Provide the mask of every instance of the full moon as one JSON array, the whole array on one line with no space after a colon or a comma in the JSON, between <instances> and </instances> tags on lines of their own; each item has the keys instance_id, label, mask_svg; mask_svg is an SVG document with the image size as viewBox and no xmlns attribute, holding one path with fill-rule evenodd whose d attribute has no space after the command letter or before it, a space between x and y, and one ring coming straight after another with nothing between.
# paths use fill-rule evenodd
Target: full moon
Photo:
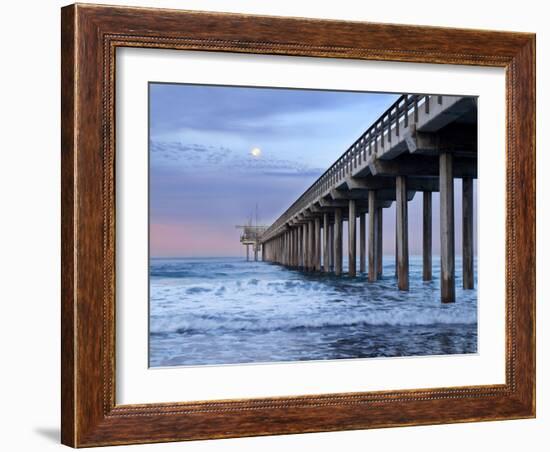
<instances>
[{"instance_id":1,"label":"full moon","mask_svg":"<svg viewBox=\"0 0 550 452\"><path fill-rule=\"evenodd\" d=\"M252 150L251 148L250 154L254 157L256 157L256 158L260 156L262 152L260 148L256 147L255 146Z\"/></svg>"}]
</instances>

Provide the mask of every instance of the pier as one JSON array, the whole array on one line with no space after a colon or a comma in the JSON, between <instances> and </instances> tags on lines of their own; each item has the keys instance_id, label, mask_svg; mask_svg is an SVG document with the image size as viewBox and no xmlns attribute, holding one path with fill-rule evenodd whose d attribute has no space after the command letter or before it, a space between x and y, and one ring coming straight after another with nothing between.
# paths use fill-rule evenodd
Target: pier
<instances>
[{"instance_id":1,"label":"pier","mask_svg":"<svg viewBox=\"0 0 550 452\"><path fill-rule=\"evenodd\" d=\"M464 289L474 289L473 210L473 179L477 178L477 99L472 97L428 95L402 95L270 226L254 233L256 242L241 239L242 243L253 245L256 260L258 249L262 248L262 259L304 271L327 272L343 275L343 229L346 222L348 230L348 275L354 278L357 274L357 261L361 273L368 273L368 282L377 281L382 275L382 247L384 211L396 202L395 264L398 290L409 291L408 203L419 191L423 198L422 244L423 250L423 280L429 281L432 277L432 192L440 192L440 223L439 227L441 278L441 302L455 302L455 237L454 178L462 179L462 265Z\"/></svg>"}]
</instances>

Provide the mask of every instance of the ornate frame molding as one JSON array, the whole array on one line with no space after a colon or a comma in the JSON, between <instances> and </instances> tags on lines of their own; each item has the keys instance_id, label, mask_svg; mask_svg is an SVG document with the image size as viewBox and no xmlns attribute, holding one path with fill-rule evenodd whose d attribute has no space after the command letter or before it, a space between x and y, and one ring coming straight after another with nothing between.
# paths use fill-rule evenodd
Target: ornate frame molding
<instances>
[{"instance_id":1,"label":"ornate frame molding","mask_svg":"<svg viewBox=\"0 0 550 452\"><path fill-rule=\"evenodd\" d=\"M77 4L62 8L62 414L62 442L73 447L292 433L534 417L535 413L535 35L529 34L288 18L85 5ZM506 212L506 384L500 385L200 402L119 406L115 404L115 134L115 55L117 47L140 47L227 52L253 53L504 67L506 71L507 132L506 157L507 191Z\"/></svg>"}]
</instances>

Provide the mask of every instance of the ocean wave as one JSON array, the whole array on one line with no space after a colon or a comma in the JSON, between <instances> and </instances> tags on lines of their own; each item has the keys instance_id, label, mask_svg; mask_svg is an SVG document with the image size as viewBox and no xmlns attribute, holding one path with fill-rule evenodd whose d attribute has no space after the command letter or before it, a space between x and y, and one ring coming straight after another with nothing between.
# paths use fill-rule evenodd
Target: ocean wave
<instances>
[{"instance_id":1,"label":"ocean wave","mask_svg":"<svg viewBox=\"0 0 550 452\"><path fill-rule=\"evenodd\" d=\"M189 295L191 295L203 293L209 293L213 291L213 289L204 287L195 286L187 289L186 289L185 293Z\"/></svg>"},{"instance_id":2,"label":"ocean wave","mask_svg":"<svg viewBox=\"0 0 550 452\"><path fill-rule=\"evenodd\" d=\"M475 325L477 321L475 310L459 313L446 309L428 309L404 312L395 310L345 314L324 313L313 318L294 318L288 317L266 318L231 318L218 316L214 318L197 318L190 320L186 320L175 318L169 321L152 320L151 334L178 334L201 333L213 333L223 331L262 332L282 330L290 331L295 330L309 330L307 329L354 327L362 328L386 326L391 327L399 327L441 325Z\"/></svg>"},{"instance_id":3,"label":"ocean wave","mask_svg":"<svg viewBox=\"0 0 550 452\"><path fill-rule=\"evenodd\" d=\"M182 291L189 295L195 295L203 293L234 291L240 293L247 290L252 291L256 294L259 290L266 295L304 291L312 291L314 292L332 290L325 283L320 281L294 280L269 280L265 281L254 277L241 280L222 280L213 278L212 281L206 281L201 278L196 280L197 284L191 286L183 285L179 285L169 286L171 290L176 290L179 295ZM153 291L157 287L167 289L162 283L152 283ZM154 291L151 297L155 298ZM339 288L333 287L334 291Z\"/></svg>"},{"instance_id":4,"label":"ocean wave","mask_svg":"<svg viewBox=\"0 0 550 452\"><path fill-rule=\"evenodd\" d=\"M197 272L190 270L172 270L168 271L164 270L155 270L150 272L150 278L183 278L194 277Z\"/></svg>"}]
</instances>

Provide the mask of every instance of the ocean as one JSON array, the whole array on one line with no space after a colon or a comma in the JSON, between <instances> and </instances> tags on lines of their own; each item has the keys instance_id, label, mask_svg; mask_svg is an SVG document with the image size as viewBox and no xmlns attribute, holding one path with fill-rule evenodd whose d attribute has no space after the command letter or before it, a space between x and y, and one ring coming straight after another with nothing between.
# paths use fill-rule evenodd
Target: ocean
<instances>
[{"instance_id":1,"label":"ocean","mask_svg":"<svg viewBox=\"0 0 550 452\"><path fill-rule=\"evenodd\" d=\"M306 273L265 262L247 262L242 258L201 258L151 259L150 267L149 366L154 367L211 365L345 359L460 354L477 353L477 290L462 290L460 256L456 260L456 303L441 304L439 285L439 257L433 256L433 282L422 282L422 257L410 257L410 292L397 291L393 256L385 256L383 260L383 278L375 283L368 283L366 273L353 278L315 273Z\"/></svg>"}]
</instances>

